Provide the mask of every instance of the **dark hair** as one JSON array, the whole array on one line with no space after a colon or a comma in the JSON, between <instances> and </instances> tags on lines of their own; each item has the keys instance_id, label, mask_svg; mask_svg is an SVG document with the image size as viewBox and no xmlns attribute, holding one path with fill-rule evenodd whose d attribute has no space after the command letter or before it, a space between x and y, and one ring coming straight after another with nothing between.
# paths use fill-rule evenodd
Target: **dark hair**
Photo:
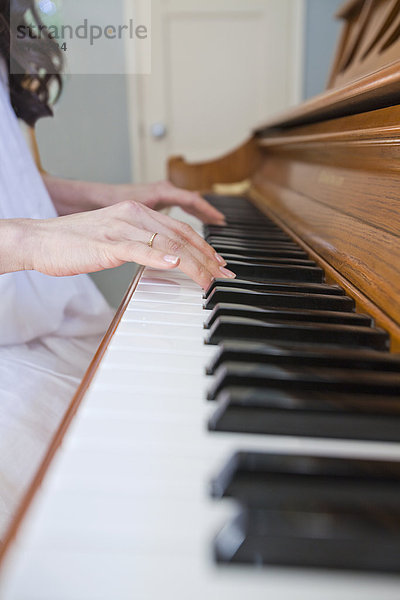
<instances>
[{"instance_id":1,"label":"dark hair","mask_svg":"<svg viewBox=\"0 0 400 600\"><path fill-rule=\"evenodd\" d=\"M36 31L40 31L39 27L43 25L32 0L0 0L0 57L4 58L8 67L10 95L12 105L17 116L25 121L28 125L33 126L39 118L52 115L50 96L54 86L56 87L54 96L56 100L61 92L62 86L61 72L63 64L62 54L57 45L51 37L42 33L39 39L33 32L31 25L35 25ZM23 24L30 31L30 35L17 44L11 44L10 23L10 16L13 23ZM26 18L29 12L30 22Z\"/></svg>"}]
</instances>

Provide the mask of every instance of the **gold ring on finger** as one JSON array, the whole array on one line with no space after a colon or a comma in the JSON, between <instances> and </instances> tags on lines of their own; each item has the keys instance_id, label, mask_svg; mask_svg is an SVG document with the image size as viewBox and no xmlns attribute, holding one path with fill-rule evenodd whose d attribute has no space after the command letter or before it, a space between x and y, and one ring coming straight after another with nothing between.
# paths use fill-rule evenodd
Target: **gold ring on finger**
<instances>
[{"instance_id":1,"label":"gold ring on finger","mask_svg":"<svg viewBox=\"0 0 400 600\"><path fill-rule=\"evenodd\" d=\"M150 239L147 243L147 244L151 249L153 246L154 240L158 234L157 232L153 234Z\"/></svg>"}]
</instances>

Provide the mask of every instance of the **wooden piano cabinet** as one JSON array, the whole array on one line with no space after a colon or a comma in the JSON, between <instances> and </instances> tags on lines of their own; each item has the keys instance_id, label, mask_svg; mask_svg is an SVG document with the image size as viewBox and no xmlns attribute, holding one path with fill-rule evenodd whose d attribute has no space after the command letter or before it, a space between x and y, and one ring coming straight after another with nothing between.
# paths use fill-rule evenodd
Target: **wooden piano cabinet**
<instances>
[{"instance_id":1,"label":"wooden piano cabinet","mask_svg":"<svg viewBox=\"0 0 400 600\"><path fill-rule=\"evenodd\" d=\"M198 190L205 191L210 189L214 183L225 184L233 183L247 179L255 171L262 161L262 153L258 146L257 140L253 136L241 146L228 154L218 159L192 165L186 162L183 157L174 157L169 160L169 169L170 179L175 185L191 190Z\"/></svg>"}]
</instances>

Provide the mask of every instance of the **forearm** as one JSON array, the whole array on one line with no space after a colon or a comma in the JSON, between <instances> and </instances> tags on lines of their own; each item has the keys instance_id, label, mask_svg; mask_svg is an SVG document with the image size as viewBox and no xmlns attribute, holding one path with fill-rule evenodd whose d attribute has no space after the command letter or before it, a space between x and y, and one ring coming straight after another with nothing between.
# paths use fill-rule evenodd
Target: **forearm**
<instances>
[{"instance_id":1,"label":"forearm","mask_svg":"<svg viewBox=\"0 0 400 600\"><path fill-rule=\"evenodd\" d=\"M114 203L113 199L115 186L101 183L95 183L57 178L46 173L42 174L43 180L57 211L60 216L97 209L112 205Z\"/></svg>"},{"instance_id":2,"label":"forearm","mask_svg":"<svg viewBox=\"0 0 400 600\"><path fill-rule=\"evenodd\" d=\"M31 268L29 262L29 257L31 253L29 247L29 220L21 219L6 219L0 221L0 275L2 274L20 271Z\"/></svg>"},{"instance_id":3,"label":"forearm","mask_svg":"<svg viewBox=\"0 0 400 600\"><path fill-rule=\"evenodd\" d=\"M199 193L187 191L176 187L169 182L163 181L150 184L120 184L116 185L59 179L48 174L44 173L42 177L58 213L61 216L109 207L124 202L138 202L154 210L160 210L173 206L178 206L206 223L220 225L226 225L224 215L205 200Z\"/></svg>"}]
</instances>

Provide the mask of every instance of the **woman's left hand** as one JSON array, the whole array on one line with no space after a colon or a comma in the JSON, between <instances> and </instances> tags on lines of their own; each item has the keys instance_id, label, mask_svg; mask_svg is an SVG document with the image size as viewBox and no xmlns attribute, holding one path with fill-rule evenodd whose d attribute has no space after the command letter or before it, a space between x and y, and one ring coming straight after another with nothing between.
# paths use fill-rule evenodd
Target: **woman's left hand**
<instances>
[{"instance_id":1,"label":"woman's left hand","mask_svg":"<svg viewBox=\"0 0 400 600\"><path fill-rule=\"evenodd\" d=\"M225 221L224 215L210 204L197 192L188 191L176 187L168 181L163 181L145 185L121 185L115 186L115 193L118 199L118 202L132 200L139 202L154 210L159 210L173 206L177 206L181 208L186 212L196 217L207 224L224 225Z\"/></svg>"},{"instance_id":2,"label":"woman's left hand","mask_svg":"<svg viewBox=\"0 0 400 600\"><path fill-rule=\"evenodd\" d=\"M84 212L96 209L109 207L122 202L137 202L153 210L158 210L174 206L178 206L188 213L195 216L205 223L216 225L225 225L224 215L212 206L199 193L178 188L169 182L165 181L149 184L124 184L114 185L108 184L60 179L44 172L42 177L59 215L63 216L79 212Z\"/></svg>"}]
</instances>

